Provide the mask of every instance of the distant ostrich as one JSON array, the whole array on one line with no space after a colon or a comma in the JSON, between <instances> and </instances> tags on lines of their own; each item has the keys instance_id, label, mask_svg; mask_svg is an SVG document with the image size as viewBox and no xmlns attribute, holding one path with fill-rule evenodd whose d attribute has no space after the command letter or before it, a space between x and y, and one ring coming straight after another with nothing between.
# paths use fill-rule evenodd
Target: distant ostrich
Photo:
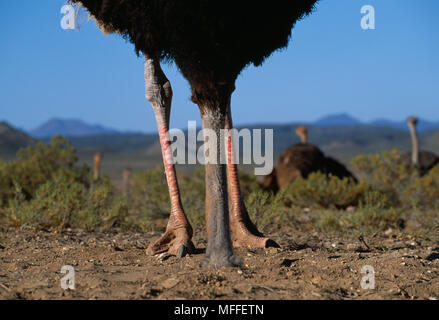
<instances>
[{"instance_id":1,"label":"distant ostrich","mask_svg":"<svg viewBox=\"0 0 439 320\"><path fill-rule=\"evenodd\" d=\"M125 168L122 173L123 181L122 188L122 192L123 196L127 197L129 190L130 178L132 174L132 170L129 168Z\"/></svg>"},{"instance_id":2,"label":"distant ostrich","mask_svg":"<svg viewBox=\"0 0 439 320\"><path fill-rule=\"evenodd\" d=\"M100 166L102 158L102 154L100 152L96 152L94 155L94 159L93 176L93 181L98 181L100 177Z\"/></svg>"},{"instance_id":3,"label":"distant ostrich","mask_svg":"<svg viewBox=\"0 0 439 320\"><path fill-rule=\"evenodd\" d=\"M205 142L214 146L206 154L206 220L208 235L206 253L207 263L214 266L236 266L241 260L233 254L231 232L235 246L266 247L276 245L273 241L261 235L250 220L242 199L236 166L233 162L232 134L226 135L226 141L222 141L220 129L233 129L231 114L231 96L235 89L235 81L243 69L251 63L258 67L275 51L287 46L292 29L297 21L311 12L317 0L275 0L271 2L252 0L231 1L183 0L70 0L86 7L103 31L119 33L134 44L137 52L142 52L145 58L146 97L153 107L158 126L171 203L171 213L165 234L147 249L147 253L152 255L165 252L181 257L194 249L191 239L193 231L184 212L168 137L172 91L170 83L161 69L160 60L174 61L190 85L193 102L199 106L204 129L211 129L218 143L206 135ZM221 150L227 150L228 165L220 164Z\"/></svg>"},{"instance_id":4,"label":"distant ostrich","mask_svg":"<svg viewBox=\"0 0 439 320\"><path fill-rule=\"evenodd\" d=\"M433 153L428 151L419 151L419 141L416 128L419 120L415 117L410 117L407 121L410 130L412 142L412 152L405 155L407 162L411 161L410 162L412 166L419 169L420 176L424 176L434 167L439 164L439 157Z\"/></svg>"},{"instance_id":5,"label":"distant ostrich","mask_svg":"<svg viewBox=\"0 0 439 320\"><path fill-rule=\"evenodd\" d=\"M300 137L301 143L292 146L283 152L278 160L278 164L271 174L265 177L262 183L263 189L276 192L286 187L300 177L307 178L310 173L319 171L327 175L331 174L340 178L351 178L355 181L358 181L345 166L336 160L330 157L326 157L320 149L314 145L308 143L308 133L306 127L301 126L296 129L295 133Z\"/></svg>"}]
</instances>

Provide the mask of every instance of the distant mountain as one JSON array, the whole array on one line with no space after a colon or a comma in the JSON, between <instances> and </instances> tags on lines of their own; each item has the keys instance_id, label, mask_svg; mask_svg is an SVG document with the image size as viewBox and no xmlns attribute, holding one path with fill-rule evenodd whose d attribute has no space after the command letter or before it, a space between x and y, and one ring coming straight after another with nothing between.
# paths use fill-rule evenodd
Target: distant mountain
<instances>
[{"instance_id":1,"label":"distant mountain","mask_svg":"<svg viewBox=\"0 0 439 320\"><path fill-rule=\"evenodd\" d=\"M87 123L81 120L75 119L53 119L44 123L35 129L29 132L31 136L40 139L46 139L58 134L68 137L87 137L94 136L126 134L136 136L136 133L123 133L115 129L102 126L97 124L93 125ZM302 123L311 126L319 127L350 126L359 126L363 125L367 126L382 127L408 131L406 121L395 121L384 119L378 119L368 122L363 122L346 113L328 115L314 122ZM436 122L420 119L418 127L419 131L430 131L439 130L439 121ZM264 124L262 127L278 127L284 125L273 124L269 126ZM246 127L261 127L261 124L253 124ZM296 123L291 123L286 126L299 125Z\"/></svg>"},{"instance_id":2,"label":"distant mountain","mask_svg":"<svg viewBox=\"0 0 439 320\"><path fill-rule=\"evenodd\" d=\"M411 147L410 133L404 121L396 122L381 120L373 121L374 125L363 123L348 115L337 115L323 118L316 122L307 124L310 143L317 145L328 155L348 164L351 158L357 155L375 153L396 148L403 152L409 151ZM123 166L127 158L131 159L128 165L132 167L146 165L150 166L161 163L161 151L157 133L146 134L142 133L123 133L99 126L91 126L79 121L73 123L81 126L68 126L52 131L52 134L58 133L66 135L78 151L82 159L91 159L94 152L99 151L112 158L105 158ZM244 126L238 126L238 128L259 129L274 129L274 153L276 158L284 150L290 146L299 142L299 137L293 132L301 123L290 123L288 124L255 124ZM0 123L0 157L6 158L5 153L9 155L16 152L20 148L36 142L33 138L5 123ZM439 154L439 125L437 130L419 130L421 149L430 151ZM435 123L422 120L424 127L431 128ZM55 123L70 124L69 120L60 120ZM47 137L40 140L46 142L51 138ZM262 139L262 145L265 146L265 139ZM78 132L78 128L82 128L82 132ZM103 133L95 134L96 130Z\"/></svg>"},{"instance_id":3,"label":"distant mountain","mask_svg":"<svg viewBox=\"0 0 439 320\"><path fill-rule=\"evenodd\" d=\"M70 137L69 140L78 150L85 152L92 152L99 151L105 153L109 152L118 153L123 153L127 154L132 153L142 153L146 152L150 146L158 142L158 134L127 133L120 133L116 134L109 134L89 136L79 137ZM48 140L47 138L42 141Z\"/></svg>"},{"instance_id":4,"label":"distant mountain","mask_svg":"<svg viewBox=\"0 0 439 320\"><path fill-rule=\"evenodd\" d=\"M350 114L342 113L344 114L329 115L322 118L313 123L312 124L316 126L349 126L362 124L362 122L349 115Z\"/></svg>"},{"instance_id":5,"label":"distant mountain","mask_svg":"<svg viewBox=\"0 0 439 320\"><path fill-rule=\"evenodd\" d=\"M79 137L100 135L109 134L115 134L119 133L117 130L109 128L104 127L100 125L91 125L86 123L81 120L75 119L51 119L30 132L30 135L36 138L46 138L54 136L58 134L68 137Z\"/></svg>"},{"instance_id":6,"label":"distant mountain","mask_svg":"<svg viewBox=\"0 0 439 320\"><path fill-rule=\"evenodd\" d=\"M37 141L25 133L13 127L5 122L0 122L0 155L4 156L5 155L11 155L16 153L20 148L35 144Z\"/></svg>"}]
</instances>

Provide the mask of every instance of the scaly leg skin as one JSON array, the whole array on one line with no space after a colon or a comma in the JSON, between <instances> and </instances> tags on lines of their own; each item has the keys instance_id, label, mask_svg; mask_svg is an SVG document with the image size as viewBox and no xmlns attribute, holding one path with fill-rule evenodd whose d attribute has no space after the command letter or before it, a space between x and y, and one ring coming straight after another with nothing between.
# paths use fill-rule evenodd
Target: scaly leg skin
<instances>
[{"instance_id":1,"label":"scaly leg skin","mask_svg":"<svg viewBox=\"0 0 439 320\"><path fill-rule=\"evenodd\" d=\"M218 108L207 107L201 110L201 114L205 136L206 176L206 211L208 235L208 242L206 252L206 259L203 265L213 267L230 267L242 265L241 259L233 253L230 231L228 207L227 178L226 165L220 163L221 146L224 142L221 137L220 129L224 128L225 120L225 111ZM208 130L210 135L207 135Z\"/></svg>"},{"instance_id":2,"label":"scaly leg skin","mask_svg":"<svg viewBox=\"0 0 439 320\"><path fill-rule=\"evenodd\" d=\"M166 252L181 258L194 251L194 246L191 240L193 233L192 228L185 214L182 206L176 172L173 160L170 141L168 131L169 131L170 113L172 98L172 89L169 81L164 74L160 66L159 59L155 57L151 58L144 54L146 62L145 67L146 97L153 107L158 127L165 171L169 190L171 205L170 217L168 223L165 234L159 239L150 245L146 251L147 255L154 255Z\"/></svg>"},{"instance_id":3,"label":"scaly leg skin","mask_svg":"<svg viewBox=\"0 0 439 320\"><path fill-rule=\"evenodd\" d=\"M252 222L249 216L244 203L240 187L237 167L235 159L232 130L233 126L231 115L230 105L229 104L226 120L226 129L229 134L226 134L227 158L228 189L229 195L230 217L230 224L233 236L233 245L237 247L247 247L260 248L279 247L279 245L274 241L263 236Z\"/></svg>"}]
</instances>

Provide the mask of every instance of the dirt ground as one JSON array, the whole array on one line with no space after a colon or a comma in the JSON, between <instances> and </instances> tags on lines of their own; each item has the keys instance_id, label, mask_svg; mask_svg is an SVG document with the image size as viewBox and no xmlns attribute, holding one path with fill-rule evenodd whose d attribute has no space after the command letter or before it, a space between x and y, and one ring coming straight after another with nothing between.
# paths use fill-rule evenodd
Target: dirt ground
<instances>
[{"instance_id":1,"label":"dirt ground","mask_svg":"<svg viewBox=\"0 0 439 320\"><path fill-rule=\"evenodd\" d=\"M415 239L409 235L390 232L363 240L349 241L317 234L313 235L287 232L269 234L283 247L279 249L251 249L243 248L235 250L244 260L243 268L227 268L215 270L200 267L204 254L205 241L203 232L197 231L194 242L201 253L179 259L165 255L154 257L145 256L144 250L150 241L160 235L156 232L144 234L136 233L87 233L79 231L53 232L35 230L31 228L0 228L0 299L229 299L289 299L428 299L432 300L439 299L439 244ZM72 265L75 271L75 290L62 290L61 285L61 268L65 265ZM375 269L375 290L362 290L361 281L365 275L360 272L367 264Z\"/></svg>"}]
</instances>

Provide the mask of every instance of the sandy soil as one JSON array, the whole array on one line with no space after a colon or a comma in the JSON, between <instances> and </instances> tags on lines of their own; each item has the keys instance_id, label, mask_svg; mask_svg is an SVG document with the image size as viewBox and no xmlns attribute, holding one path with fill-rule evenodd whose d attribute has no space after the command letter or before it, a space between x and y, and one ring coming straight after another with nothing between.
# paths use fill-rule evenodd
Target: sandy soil
<instances>
[{"instance_id":1,"label":"sandy soil","mask_svg":"<svg viewBox=\"0 0 439 320\"><path fill-rule=\"evenodd\" d=\"M7 299L439 299L439 244L415 239L407 234L385 234L361 241L348 241L317 234L311 235L287 232L271 233L272 237L281 244L282 249L255 250L243 248L236 251L245 260L242 268L212 270L201 268L200 264L204 257L202 250L205 246L204 234L198 231L194 241L201 253L180 259L163 255L155 257L146 257L144 250L150 241L160 233L87 233L79 231L53 232L34 230L30 228L12 229L0 228L0 299ZM62 290L61 285L61 267L69 264L75 268L76 290ZM364 275L360 271L367 264L375 269L375 290L362 290L360 283Z\"/></svg>"}]
</instances>

